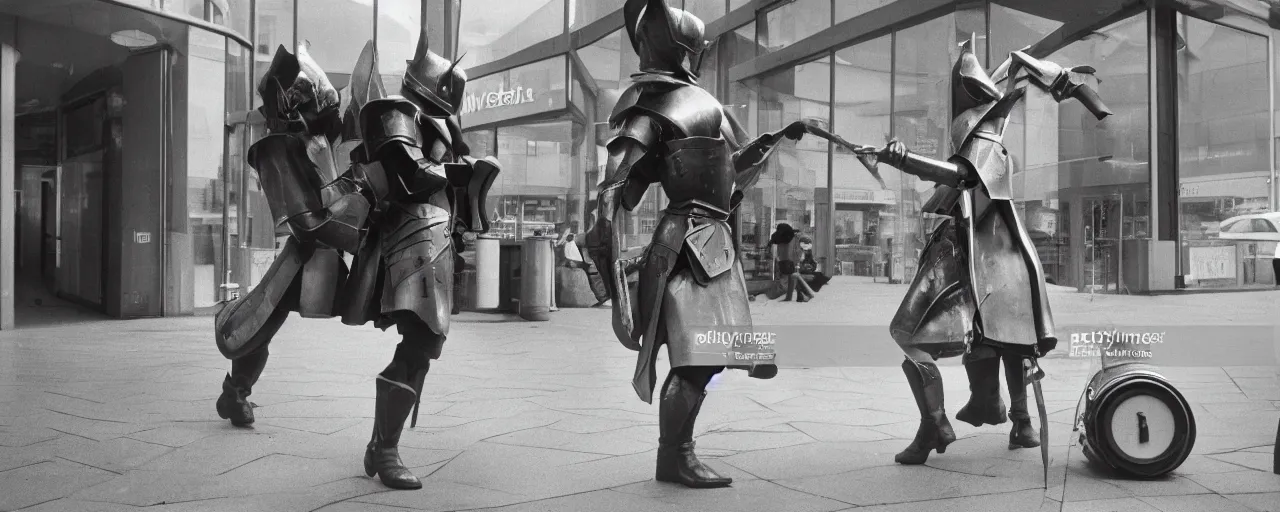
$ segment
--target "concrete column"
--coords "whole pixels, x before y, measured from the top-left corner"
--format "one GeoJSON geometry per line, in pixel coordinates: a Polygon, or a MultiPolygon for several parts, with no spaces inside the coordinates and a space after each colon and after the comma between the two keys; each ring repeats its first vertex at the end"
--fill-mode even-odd
{"type": "Polygon", "coordinates": [[[12,43],[0,41],[0,330],[14,329],[15,219],[15,161],[14,156],[15,76],[18,53],[12,43]]]}
{"type": "Polygon", "coordinates": [[[477,237],[474,243],[476,267],[476,286],[474,292],[474,307],[478,310],[490,310],[500,308],[500,275],[502,271],[499,260],[500,242],[496,237],[482,235],[477,237]]]}

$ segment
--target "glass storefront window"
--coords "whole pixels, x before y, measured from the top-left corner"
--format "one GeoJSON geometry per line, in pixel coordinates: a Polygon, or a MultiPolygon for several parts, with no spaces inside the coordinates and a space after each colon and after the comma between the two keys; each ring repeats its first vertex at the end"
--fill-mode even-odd
{"type": "Polygon", "coordinates": [[[724,0],[668,0],[670,6],[680,8],[693,14],[706,24],[708,24],[724,16],[726,6],[724,0]]]}
{"type": "MultiPolygon", "coordinates": [[[[952,115],[950,109],[950,73],[959,52],[954,14],[950,14],[897,32],[895,36],[895,55],[893,137],[901,141],[914,152],[929,157],[946,160],[952,152],[949,135],[952,115]]],[[[897,175],[898,210],[893,217],[880,223],[878,233],[885,243],[887,275],[893,281],[910,282],[917,266],[917,259],[927,237],[928,225],[922,221],[921,207],[931,194],[934,184],[889,168],[886,173],[897,175]]],[[[867,143],[883,144],[876,141],[867,143]]]]}
{"type": "MultiPolygon", "coordinates": [[[[752,22],[722,36],[718,45],[720,49],[719,57],[725,61],[723,67],[727,69],[755,58],[757,53],[756,34],[756,24],[752,22]]],[[[727,111],[737,118],[740,124],[745,127],[754,127],[755,123],[752,111],[755,104],[754,91],[739,82],[735,81],[727,85],[728,97],[723,102],[727,111]]]]}
{"type": "Polygon", "coordinates": [[[255,53],[255,75],[253,84],[255,88],[267,71],[278,47],[282,45],[291,52],[295,50],[293,46],[294,36],[293,15],[295,0],[257,0],[257,37],[255,53]]]}
{"type": "Polygon", "coordinates": [[[226,37],[191,27],[189,34],[187,97],[200,100],[187,101],[187,205],[194,272],[194,308],[211,307],[220,299],[219,286],[226,278],[226,250],[223,239],[225,198],[224,191],[226,184],[222,167],[224,154],[224,123],[226,90],[228,82],[226,37]]]}
{"type": "MultiPolygon", "coordinates": [[[[1058,102],[1037,87],[1028,87],[1026,99],[1011,115],[1004,139],[1013,161],[1013,189],[1015,204],[1037,249],[1048,283],[1104,292],[1138,289],[1145,257],[1143,240],[1151,238],[1150,218],[1149,85],[1146,13],[1117,22],[1046,57],[1062,66],[1089,65],[1098,70],[1091,84],[1114,114],[1099,123],[1077,100],[1058,102]]],[[[992,62],[1003,61],[1009,52],[1037,42],[1057,29],[1062,23],[1001,6],[992,5],[992,62]]]]}
{"type": "Polygon", "coordinates": [[[835,18],[834,22],[838,23],[866,13],[894,2],[895,0],[834,0],[835,18]]]}
{"type": "Polygon", "coordinates": [[[563,34],[565,30],[564,0],[531,0],[520,2],[512,2],[508,0],[468,0],[462,7],[459,39],[460,49],[467,53],[459,66],[468,68],[498,60],[543,41],[563,34]]]}
{"type": "Polygon", "coordinates": [[[463,132],[463,139],[470,149],[470,156],[479,159],[490,156],[496,156],[496,150],[493,130],[475,130],[463,132]]]}
{"type": "Polygon", "coordinates": [[[831,0],[798,0],[769,11],[759,18],[758,38],[762,54],[772,53],[821,31],[831,26],[831,0]]]}
{"type": "Polygon", "coordinates": [[[579,218],[583,197],[574,184],[570,154],[572,142],[573,123],[567,120],[497,128],[497,157],[502,165],[502,171],[492,188],[490,202],[496,210],[490,234],[511,239],[519,239],[540,234],[551,235],[564,229],[570,221],[583,221],[579,218]]]}
{"type": "Polygon", "coordinates": [[[622,4],[612,0],[571,0],[568,25],[571,30],[583,27],[608,15],[621,9],[622,4]]]}
{"type": "Polygon", "coordinates": [[[249,26],[249,19],[251,15],[251,10],[250,0],[209,0],[208,5],[209,21],[229,28],[235,32],[248,37],[250,33],[249,26]]]}
{"type": "MultiPolygon", "coordinates": [[[[638,71],[639,61],[626,36],[624,31],[617,31],[576,51],[598,88],[594,107],[590,113],[592,127],[584,133],[578,149],[579,163],[582,175],[576,178],[581,181],[585,197],[582,230],[589,229],[595,221],[597,187],[606,177],[608,155],[606,145],[613,133],[608,123],[608,119],[621,95],[630,84],[630,76],[638,71]]],[[[641,247],[650,241],[661,208],[665,207],[663,194],[655,184],[646,195],[642,204],[634,210],[624,215],[622,226],[614,226],[624,234],[624,245],[632,248],[641,247]]],[[[711,64],[705,62],[704,70],[711,64]]]]}
{"type": "Polygon", "coordinates": [[[1062,26],[1064,22],[1038,16],[993,2],[990,6],[990,68],[997,66],[1009,57],[1010,53],[1036,43],[1062,26]]]}
{"type": "Polygon", "coordinates": [[[1178,14],[1177,64],[1179,83],[1178,125],[1179,229],[1182,251],[1181,272],[1188,287],[1228,287],[1274,283],[1258,280],[1257,266],[1271,264],[1256,257],[1261,240],[1248,240],[1249,234],[1220,235],[1220,227],[1237,216],[1270,212],[1269,180],[1270,176],[1271,115],[1269,111],[1268,42],[1266,37],[1178,14]]]}
{"type": "MultiPolygon", "coordinates": [[[[365,44],[374,37],[374,21],[373,2],[369,0],[304,0],[297,8],[298,33],[297,38],[299,44],[309,43],[309,52],[338,90],[349,84],[350,75],[365,44]]],[[[394,66],[389,56],[380,56],[379,63],[381,67],[394,66]]],[[[411,40],[416,41],[416,30],[411,40]]],[[[409,50],[412,57],[412,42],[409,50]]]]}
{"type": "Polygon", "coordinates": [[[478,126],[565,108],[568,99],[567,84],[567,58],[562,55],[468,81],[460,112],[464,126],[478,126]]]}
{"type": "MultiPolygon", "coordinates": [[[[815,188],[827,188],[828,142],[816,137],[806,137],[799,141],[782,143],[766,164],[766,168],[756,186],[748,191],[738,211],[742,239],[740,246],[746,279],[772,279],[774,267],[770,248],[766,244],[777,224],[786,223],[800,233],[816,240],[819,228],[815,214],[815,188]]],[[[808,120],[830,129],[831,58],[825,57],[762,77],[751,84],[758,94],[757,133],[776,131],[795,121],[808,120]]]]}
{"type": "MultiPolygon", "coordinates": [[[[828,199],[833,196],[836,204],[834,228],[834,252],[823,227],[815,239],[815,257],[834,257],[830,274],[884,277],[887,243],[880,228],[881,223],[891,223],[897,219],[897,195],[901,173],[882,170],[887,189],[880,186],[852,153],[837,146],[833,158],[833,195],[825,189],[819,191],[816,216],[820,227],[825,226],[830,213],[828,199]]],[[[892,79],[891,36],[885,36],[835,52],[835,78],[834,132],[855,143],[879,146],[890,134],[891,83],[892,79]]]]}

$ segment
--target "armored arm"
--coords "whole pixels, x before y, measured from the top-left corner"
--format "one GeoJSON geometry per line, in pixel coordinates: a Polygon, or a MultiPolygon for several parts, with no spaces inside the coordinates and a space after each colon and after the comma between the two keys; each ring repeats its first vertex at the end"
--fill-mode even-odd
{"type": "Polygon", "coordinates": [[[902,142],[894,141],[881,150],[879,156],[879,161],[892,166],[908,174],[914,175],[922,179],[957,189],[970,185],[976,175],[965,165],[949,161],[941,161],[910,152],[902,142]]]}
{"type": "Polygon", "coordinates": [[[731,208],[735,209],[744,196],[745,192],[757,183],[763,171],[765,162],[784,138],[799,140],[807,131],[807,124],[803,121],[793,122],[782,130],[764,134],[739,146],[738,143],[746,138],[745,132],[731,114],[725,111],[726,126],[721,133],[727,138],[732,137],[735,151],[732,156],[735,172],[735,190],[731,199],[731,208]]]}
{"type": "Polygon", "coordinates": [[[454,216],[464,229],[477,233],[487,233],[490,227],[485,201],[491,187],[501,170],[500,164],[492,155],[478,160],[469,156],[464,156],[461,163],[445,165],[446,174],[454,191],[454,216]]]}
{"type": "Polygon", "coordinates": [[[302,46],[294,56],[281,46],[271,65],[258,88],[264,104],[259,110],[266,119],[269,134],[249,148],[247,161],[257,172],[276,224],[287,225],[294,236],[303,242],[317,242],[348,252],[356,252],[363,237],[369,206],[356,183],[347,177],[340,177],[331,147],[341,128],[337,93],[302,46]]]}
{"type": "Polygon", "coordinates": [[[634,324],[626,277],[629,270],[633,270],[637,262],[621,259],[624,248],[623,233],[615,228],[615,223],[621,223],[624,210],[633,210],[639,203],[652,180],[642,169],[653,145],[658,142],[658,127],[652,120],[644,116],[635,116],[624,122],[618,134],[608,145],[609,156],[606,171],[607,178],[599,186],[596,223],[587,236],[588,252],[604,278],[613,307],[613,323],[615,334],[624,345],[634,350],[640,349],[633,336],[634,324]]]}

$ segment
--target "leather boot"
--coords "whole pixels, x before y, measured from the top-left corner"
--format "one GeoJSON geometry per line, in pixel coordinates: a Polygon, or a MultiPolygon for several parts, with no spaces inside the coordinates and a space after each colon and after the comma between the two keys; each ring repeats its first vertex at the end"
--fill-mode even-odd
{"type": "Polygon", "coordinates": [[[732,479],[721,476],[699,461],[694,451],[695,444],[692,439],[695,420],[706,395],[705,386],[698,387],[672,372],[668,377],[660,402],[660,438],[657,458],[656,481],[678,483],[691,488],[714,488],[730,486],[732,479]]]}
{"type": "Polygon", "coordinates": [[[900,464],[909,465],[923,464],[927,461],[930,451],[936,449],[938,453],[945,453],[946,447],[957,438],[946,416],[944,405],[944,397],[942,381],[936,365],[931,363],[916,363],[908,359],[903,362],[902,366],[921,414],[921,420],[914,440],[907,448],[895,456],[895,461],[900,464]]]}
{"type": "Polygon", "coordinates": [[[221,418],[230,420],[233,425],[239,427],[246,427],[255,422],[253,410],[257,406],[246,399],[252,393],[252,387],[257,381],[265,367],[269,353],[265,344],[261,348],[241,358],[232,361],[232,371],[226,375],[222,386],[223,391],[216,403],[216,410],[221,418]]]}
{"type": "Polygon", "coordinates": [[[1004,424],[1007,420],[1006,407],[1000,393],[1000,377],[999,373],[1000,357],[991,357],[970,361],[966,361],[964,365],[969,379],[971,394],[968,403],[956,414],[956,418],[977,427],[987,424],[994,425],[1004,424]]]}
{"type": "Polygon", "coordinates": [[[383,484],[392,489],[418,489],[422,487],[420,480],[403,464],[398,453],[398,445],[405,421],[416,408],[419,394],[426,371],[422,370],[411,376],[403,363],[394,362],[376,379],[377,393],[373,434],[365,454],[364,463],[366,474],[371,477],[377,474],[383,484]]]}
{"type": "Polygon", "coordinates": [[[1028,448],[1034,448],[1040,446],[1039,433],[1032,423],[1028,407],[1027,382],[1025,370],[1022,365],[1023,358],[1013,355],[1005,355],[1003,359],[1005,376],[1009,390],[1010,398],[1009,417],[1012,422],[1012,426],[1009,438],[1009,449],[1028,448]]]}

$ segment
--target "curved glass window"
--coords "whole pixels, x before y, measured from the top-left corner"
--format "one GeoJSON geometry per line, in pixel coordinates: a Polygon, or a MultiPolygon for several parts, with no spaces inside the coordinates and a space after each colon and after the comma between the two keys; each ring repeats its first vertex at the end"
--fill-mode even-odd
{"type": "Polygon", "coordinates": [[[508,0],[467,0],[462,6],[459,41],[460,49],[465,54],[460,67],[469,68],[501,59],[533,45],[565,33],[565,0],[530,0],[515,2],[508,0]]]}
{"type": "MultiPolygon", "coordinates": [[[[299,2],[297,13],[298,32],[297,37],[299,44],[309,44],[309,52],[326,74],[336,88],[341,89],[347,85],[350,75],[365,44],[374,37],[374,16],[372,0],[304,0],[299,2]]],[[[388,59],[382,58],[379,65],[385,65],[388,59]]]]}

